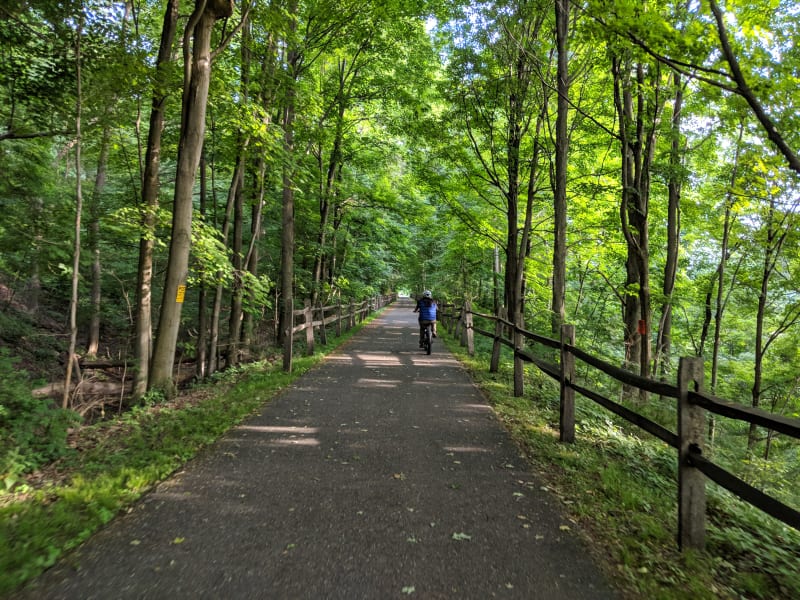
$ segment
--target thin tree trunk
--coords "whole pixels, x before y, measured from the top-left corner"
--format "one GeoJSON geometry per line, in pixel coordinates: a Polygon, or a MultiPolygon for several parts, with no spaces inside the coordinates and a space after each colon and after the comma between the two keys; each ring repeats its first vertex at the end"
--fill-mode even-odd
{"type": "Polygon", "coordinates": [[[73,366],[78,364],[75,353],[77,342],[77,314],[81,237],[82,189],[81,182],[82,173],[81,164],[82,130],[82,99],[81,44],[83,21],[83,15],[81,10],[76,33],[75,51],[76,77],[76,112],[75,121],[76,127],[75,152],[76,199],[71,294],[69,314],[70,318],[70,339],[66,364],[64,391],[61,405],[65,409],[69,407],[71,378],[73,366]]]}
{"type": "Polygon", "coordinates": [[[297,27],[297,18],[298,4],[297,0],[291,0],[287,11],[290,19],[290,38],[287,59],[287,65],[289,70],[283,118],[284,136],[284,150],[288,158],[283,167],[282,222],[281,251],[281,310],[280,329],[281,341],[284,349],[283,360],[283,370],[291,371],[292,341],[291,327],[293,322],[294,298],[293,286],[294,280],[294,252],[295,234],[294,211],[294,174],[291,162],[294,148],[294,130],[297,68],[300,56],[295,38],[297,27]]]}
{"type": "MultiPolygon", "coordinates": [[[[222,300],[224,291],[222,283],[218,283],[216,287],[211,318],[210,349],[208,371],[208,375],[215,373],[219,367],[219,337],[222,300]]],[[[245,164],[244,152],[242,150],[237,160],[237,165],[231,181],[227,198],[222,229],[222,242],[227,245],[235,198],[242,183],[245,164]]]]}
{"type": "MultiPolygon", "coordinates": [[[[245,258],[245,267],[254,281],[258,278],[258,262],[259,258],[258,243],[261,237],[261,224],[262,199],[252,208],[251,223],[251,243],[250,248],[245,258]]],[[[248,288],[246,291],[248,295],[248,301],[250,305],[250,310],[244,311],[241,336],[241,351],[247,355],[251,355],[251,347],[253,343],[253,333],[255,326],[253,311],[252,307],[255,303],[252,290],[248,288]]]]}
{"type": "MultiPolygon", "coordinates": [[[[524,272],[522,265],[524,261],[524,248],[521,244],[521,234],[519,227],[520,148],[522,137],[522,100],[517,90],[513,90],[509,93],[508,102],[509,122],[507,128],[506,148],[507,156],[507,191],[506,195],[507,211],[506,215],[507,233],[506,245],[507,249],[505,295],[511,321],[519,326],[523,326],[522,283],[524,272]]],[[[517,64],[515,75],[520,76],[522,72],[521,65],[517,64]]],[[[519,87],[520,83],[518,78],[515,82],[519,87]]]]}
{"type": "Polygon", "coordinates": [[[44,239],[42,226],[44,210],[44,202],[40,196],[31,200],[31,220],[33,232],[33,237],[31,245],[31,251],[30,270],[28,274],[28,281],[26,286],[24,302],[27,309],[33,314],[37,314],[39,310],[41,291],[40,261],[39,257],[44,239]]]}
{"type": "MultiPolygon", "coordinates": [[[[199,289],[198,308],[198,336],[197,340],[195,374],[198,380],[205,380],[206,372],[206,365],[208,350],[209,327],[208,306],[209,287],[205,282],[205,277],[199,289]]],[[[199,170],[200,180],[200,214],[205,221],[207,214],[207,168],[205,150],[201,154],[199,170]]]]}
{"type": "MultiPolygon", "coordinates": [[[[233,366],[239,363],[241,338],[244,294],[242,271],[245,266],[244,259],[242,255],[244,224],[244,194],[245,169],[243,169],[235,197],[233,226],[232,253],[233,274],[234,278],[231,293],[231,307],[229,317],[227,357],[226,366],[233,366]]],[[[247,105],[249,98],[251,60],[250,41],[250,26],[243,28],[241,47],[241,77],[240,92],[243,105],[247,105]]],[[[243,158],[243,164],[246,164],[247,156],[246,152],[247,142],[242,145],[241,153],[243,158]]],[[[244,137],[240,130],[239,135],[240,139],[244,137]]]]}
{"type": "Polygon", "coordinates": [[[621,161],[621,176],[622,186],[620,210],[622,229],[628,249],[626,261],[626,278],[624,294],[624,329],[625,363],[630,367],[640,362],[641,348],[637,338],[640,313],[640,296],[632,290],[638,285],[638,272],[634,259],[637,243],[629,223],[630,206],[634,204],[633,189],[635,168],[634,141],[633,134],[628,133],[633,126],[633,110],[628,62],[615,57],[613,63],[615,104],[618,115],[622,156],[621,161]]]}
{"type": "Polygon", "coordinates": [[[342,150],[344,130],[344,120],[346,109],[345,87],[347,82],[347,63],[343,59],[338,62],[339,87],[337,94],[337,110],[333,144],[326,171],[325,180],[320,194],[319,213],[318,247],[315,257],[313,269],[312,306],[316,306],[319,298],[323,276],[323,266],[325,261],[328,225],[332,200],[336,194],[335,186],[336,175],[339,171],[342,158],[342,150]]]}
{"type": "MultiPolygon", "coordinates": [[[[757,309],[754,360],[754,377],[752,389],[752,406],[757,409],[760,404],[764,352],[763,348],[764,324],[767,303],[769,280],[771,273],[770,265],[772,248],[768,245],[766,249],[757,309]]],[[[751,422],[748,433],[748,449],[753,449],[757,442],[757,426],[751,422]]],[[[774,234],[771,230],[772,225],[770,217],[768,239],[774,234]]]]}
{"type": "MultiPolygon", "coordinates": [[[[718,276],[716,302],[714,321],[714,330],[711,373],[711,393],[716,395],[717,387],[720,349],[721,345],[721,332],[724,310],[726,303],[723,299],[725,284],[725,274],[729,253],[730,235],[732,223],[731,215],[734,198],[733,193],[738,175],[739,161],[744,127],[743,123],[740,125],[729,189],[726,195],[724,220],[723,225],[723,233],[718,271],[718,276]]],[[[713,447],[716,430],[716,420],[713,413],[709,413],[708,428],[709,447],[713,447]]]]}
{"type": "Polygon", "coordinates": [[[500,264],[499,247],[496,243],[493,248],[492,262],[493,284],[493,314],[498,315],[501,306],[499,288],[499,279],[501,274],[500,269],[500,264]]]}
{"type": "Polygon", "coordinates": [[[557,50],[557,107],[555,149],[554,214],[554,233],[552,295],[551,308],[552,312],[551,331],[554,337],[559,335],[561,324],[565,323],[566,265],[567,241],[566,235],[567,225],[567,168],[569,149],[568,124],[569,92],[568,53],[569,13],[570,0],[555,0],[555,9],[557,50]]]}
{"type": "MultiPolygon", "coordinates": [[[[754,358],[754,379],[752,389],[752,406],[757,409],[760,405],[762,390],[763,366],[768,345],[764,340],[769,290],[769,283],[773,273],[788,231],[779,232],[780,225],[776,223],[777,215],[775,198],[771,196],[769,210],[765,223],[767,230],[763,266],[756,318],[756,324],[754,358]]],[[[748,435],[748,449],[752,450],[757,442],[757,427],[756,423],[750,423],[748,435]]]]}
{"type": "Polygon", "coordinates": [[[89,247],[92,256],[91,279],[90,317],[87,340],[87,355],[96,356],[99,348],[101,303],[101,277],[102,273],[99,242],[100,238],[100,217],[101,213],[100,204],[105,185],[110,143],[110,129],[109,125],[104,125],[103,130],[94,187],[92,194],[89,210],[90,221],[87,228],[89,247]]]}
{"type": "Polygon", "coordinates": [[[243,174],[234,197],[233,218],[233,232],[231,248],[232,252],[233,281],[231,293],[228,333],[228,343],[226,355],[226,367],[238,365],[239,346],[241,334],[241,328],[243,293],[243,280],[242,275],[243,261],[242,251],[243,247],[243,220],[244,208],[243,204],[244,192],[244,179],[243,174]]]}
{"type": "Polygon", "coordinates": [[[667,255],[664,268],[664,278],[662,290],[664,300],[662,304],[657,336],[657,357],[653,372],[665,375],[669,372],[671,347],[672,303],[672,298],[677,272],[680,237],[680,204],[682,183],[681,168],[682,164],[681,147],[681,137],[682,101],[683,97],[681,76],[677,72],[673,76],[673,86],[675,91],[671,124],[670,171],[668,186],[667,251],[667,255]]]}
{"type": "MultiPolygon", "coordinates": [[[[262,219],[264,203],[265,189],[266,162],[263,156],[259,160],[259,165],[257,177],[257,198],[252,207],[251,222],[251,241],[244,262],[246,268],[255,281],[258,277],[258,263],[259,257],[258,246],[262,233],[262,219]]],[[[253,310],[245,311],[242,329],[242,350],[249,353],[251,348],[254,327],[253,310]]],[[[256,303],[252,295],[252,290],[248,290],[251,307],[256,303]]]]}

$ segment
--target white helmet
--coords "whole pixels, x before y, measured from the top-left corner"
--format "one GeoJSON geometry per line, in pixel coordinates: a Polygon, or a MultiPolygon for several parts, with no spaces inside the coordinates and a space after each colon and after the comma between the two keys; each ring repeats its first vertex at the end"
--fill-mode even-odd
{"type": "Polygon", "coordinates": [[[425,290],[423,293],[423,297],[426,298],[432,298],[432,294],[430,290],[425,290]]]}

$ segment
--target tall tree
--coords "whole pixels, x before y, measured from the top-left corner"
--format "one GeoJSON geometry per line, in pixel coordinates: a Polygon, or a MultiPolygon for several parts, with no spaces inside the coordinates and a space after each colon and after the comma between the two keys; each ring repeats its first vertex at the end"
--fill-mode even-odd
{"type": "Polygon", "coordinates": [[[673,99],[671,120],[668,176],[667,254],[664,265],[661,314],[658,324],[656,338],[656,359],[653,366],[653,373],[664,373],[669,372],[672,331],[673,292],[677,275],[680,240],[680,204],[683,175],[683,155],[681,130],[683,103],[683,85],[680,74],[673,73],[673,99]]]}
{"type": "MultiPolygon", "coordinates": [[[[547,44],[542,42],[546,14],[538,3],[521,1],[495,6],[480,6],[486,12],[479,21],[493,23],[492,29],[473,32],[473,18],[468,15],[459,34],[464,41],[462,46],[455,48],[451,67],[459,115],[472,156],[471,160],[476,167],[468,180],[478,195],[503,216],[504,235],[500,241],[505,252],[504,283],[504,302],[512,321],[522,324],[524,300],[525,262],[530,249],[533,209],[542,171],[539,162],[541,143],[539,137],[547,104],[546,86],[537,86],[536,72],[540,65],[547,62],[547,44]]],[[[460,152],[453,147],[448,152],[460,152]]]]}
{"type": "MultiPolygon", "coordinates": [[[[281,300],[280,337],[284,350],[283,369],[287,371],[291,369],[293,312],[294,308],[294,250],[295,240],[294,171],[293,166],[286,161],[283,168],[281,257],[281,300]]],[[[286,63],[287,72],[282,123],[284,134],[284,151],[287,157],[292,157],[294,146],[294,123],[295,117],[296,87],[302,56],[298,45],[297,34],[298,4],[297,0],[291,0],[288,9],[288,14],[290,21],[286,55],[286,63]]]]}
{"type": "Polygon", "coordinates": [[[84,18],[81,5],[75,37],[75,66],[76,88],[75,127],[76,134],[75,143],[75,171],[76,177],[75,200],[75,221],[72,272],[72,281],[69,312],[70,334],[70,339],[66,363],[66,372],[62,404],[62,408],[67,408],[69,404],[71,376],[73,368],[77,368],[78,363],[76,353],[78,327],[77,320],[77,308],[79,296],[81,233],[81,221],[83,204],[81,152],[82,146],[82,112],[83,108],[82,75],[82,42],[84,18]]]}
{"type": "Polygon", "coordinates": [[[640,376],[649,376],[651,316],[649,213],[651,170],[654,157],[658,123],[663,106],[660,87],[660,70],[658,66],[637,60],[629,50],[623,49],[612,56],[612,71],[614,78],[614,101],[619,121],[619,137],[621,145],[621,186],[620,219],[627,248],[625,293],[624,300],[624,340],[627,364],[638,365],[640,376]]]}
{"type": "Polygon", "coordinates": [[[233,0],[198,0],[184,32],[184,91],[182,105],[181,129],[178,151],[178,161],[174,196],[170,248],[156,342],[153,353],[152,371],[148,387],[171,394],[173,387],[172,373],[188,272],[188,262],[191,243],[191,230],[193,206],[193,190],[204,139],[206,111],[212,61],[211,41],[213,28],[217,21],[233,14],[233,0]]]}
{"type": "Polygon", "coordinates": [[[557,110],[555,144],[554,218],[553,267],[552,299],[551,303],[552,315],[552,334],[557,337],[561,325],[565,319],[567,231],[567,170],[569,150],[568,125],[569,105],[569,49],[568,45],[570,12],[570,0],[555,0],[556,41],[557,61],[557,110]]]}
{"type": "Polygon", "coordinates": [[[156,62],[143,176],[140,207],[142,233],[139,243],[139,255],[137,273],[134,353],[137,367],[135,373],[133,395],[140,398],[147,390],[150,372],[152,341],[152,312],[153,256],[156,238],[155,234],[156,216],[159,206],[160,174],[162,138],[168,94],[168,68],[172,58],[172,45],[177,29],[179,0],[167,0],[156,62]]]}

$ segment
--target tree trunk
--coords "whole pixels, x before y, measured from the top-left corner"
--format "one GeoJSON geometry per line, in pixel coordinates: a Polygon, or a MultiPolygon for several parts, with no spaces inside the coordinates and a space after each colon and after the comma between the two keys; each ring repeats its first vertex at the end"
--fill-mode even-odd
{"type": "Polygon", "coordinates": [[[44,237],[42,225],[44,217],[44,202],[40,196],[31,200],[31,219],[33,234],[31,246],[31,255],[32,255],[24,297],[25,306],[31,314],[37,314],[39,310],[40,299],[41,295],[40,252],[44,241],[44,237]]]}
{"type": "Polygon", "coordinates": [[[243,280],[242,276],[243,262],[242,250],[243,246],[243,220],[244,208],[243,204],[244,192],[244,179],[243,174],[234,197],[232,251],[233,282],[231,293],[228,333],[228,343],[226,355],[226,368],[238,364],[239,348],[241,329],[243,290],[243,280]]]}
{"type": "MultiPolygon", "coordinates": [[[[222,283],[217,283],[211,317],[210,347],[208,375],[214,374],[218,370],[219,350],[219,336],[222,301],[224,289],[222,283]]],[[[227,245],[235,199],[243,180],[243,173],[245,166],[245,158],[243,148],[237,160],[237,165],[232,178],[227,197],[222,229],[222,242],[227,245]]]]}
{"type": "Polygon", "coordinates": [[[103,128],[97,170],[89,210],[90,221],[87,228],[89,248],[92,256],[91,279],[90,318],[87,339],[87,355],[96,356],[99,349],[101,301],[101,278],[102,274],[99,243],[100,233],[101,199],[105,186],[110,143],[110,127],[106,124],[103,128]]]}
{"type": "Polygon", "coordinates": [[[282,215],[281,256],[281,301],[280,338],[284,349],[283,358],[283,370],[291,371],[292,339],[291,327],[293,322],[294,298],[293,292],[294,274],[294,251],[295,235],[294,212],[294,169],[291,163],[294,146],[294,130],[297,69],[300,57],[294,37],[297,29],[297,16],[298,4],[297,0],[291,0],[287,11],[290,19],[290,38],[287,56],[288,77],[283,116],[284,138],[284,152],[289,159],[284,162],[283,171],[282,215]]]}
{"type": "MultiPolygon", "coordinates": [[[[258,245],[262,232],[262,217],[264,205],[265,189],[266,162],[262,156],[259,160],[257,178],[256,197],[252,207],[251,222],[251,235],[250,244],[244,262],[246,268],[255,281],[258,277],[258,264],[259,258],[258,245]]],[[[244,313],[242,329],[242,350],[250,353],[254,327],[253,311],[249,310],[244,313]]],[[[255,300],[252,296],[252,290],[245,290],[248,294],[251,308],[255,305],[255,300]]]]}
{"type": "MultiPolygon", "coordinates": [[[[659,72],[656,67],[649,75],[641,63],[634,65],[630,60],[614,57],[613,64],[615,106],[619,117],[622,164],[621,177],[622,187],[620,211],[622,230],[627,246],[624,327],[626,362],[631,368],[638,366],[639,374],[644,377],[650,376],[650,362],[651,303],[649,265],[649,210],[650,168],[655,154],[656,129],[663,104],[658,89],[659,72]],[[635,73],[636,81],[632,80],[631,73],[635,73]],[[647,92],[653,95],[650,99],[646,96],[647,92]]],[[[647,401],[647,393],[639,390],[639,402],[647,401]]],[[[632,391],[626,388],[623,392],[627,394],[632,391]]]]}
{"type": "Polygon", "coordinates": [[[193,29],[192,62],[185,66],[184,91],[181,130],[178,149],[178,160],[174,198],[170,248],[156,342],[154,349],[151,378],[148,388],[159,390],[171,395],[173,391],[172,371],[180,325],[180,318],[188,272],[188,263],[191,241],[192,210],[193,189],[201,153],[205,129],[205,119],[211,68],[211,34],[216,20],[232,13],[232,5],[219,0],[207,4],[202,0],[198,0],[198,8],[205,8],[197,19],[197,8],[188,24],[184,39],[187,43],[193,29]]]}
{"type": "Polygon", "coordinates": [[[82,99],[81,44],[83,20],[82,15],[79,19],[76,35],[75,57],[76,73],[76,109],[75,122],[76,126],[75,147],[76,205],[75,212],[73,258],[71,282],[71,294],[69,311],[70,319],[70,339],[66,364],[65,381],[62,402],[62,408],[68,408],[70,399],[70,387],[73,365],[77,365],[77,358],[75,352],[77,341],[77,312],[81,240],[82,187],[81,183],[82,175],[81,162],[82,132],[82,99]]]}
{"type": "MultiPolygon", "coordinates": [[[[761,387],[763,372],[764,345],[763,341],[764,331],[764,320],[766,315],[766,311],[770,270],[769,265],[771,259],[770,252],[770,248],[767,248],[764,260],[764,269],[762,274],[761,287],[758,300],[758,305],[756,319],[756,327],[754,361],[754,377],[752,389],[752,406],[757,409],[760,405],[761,391],[761,387]]],[[[757,442],[757,426],[752,422],[749,427],[748,436],[748,449],[752,450],[755,446],[757,442]]]]}
{"type": "Polygon", "coordinates": [[[551,305],[552,315],[551,333],[557,338],[565,318],[567,231],[567,169],[569,149],[568,124],[569,92],[568,52],[569,12],[570,0],[555,0],[555,9],[557,50],[557,106],[555,150],[554,213],[554,231],[552,297],[551,305]]]}
{"type": "MultiPolygon", "coordinates": [[[[766,237],[765,250],[756,318],[756,324],[754,358],[754,377],[752,389],[752,407],[757,409],[760,405],[762,390],[763,364],[768,344],[765,344],[764,335],[765,322],[767,311],[769,288],[769,283],[775,268],[786,233],[780,233],[776,221],[776,207],[775,198],[771,196],[768,215],[765,221],[766,230],[766,237]]],[[[756,423],[750,423],[748,435],[748,449],[752,450],[757,442],[757,427],[756,423]]]]}
{"type": "Polygon", "coordinates": [[[653,369],[654,373],[660,373],[665,377],[670,369],[672,311],[672,298],[677,272],[680,237],[680,205],[682,182],[681,168],[683,163],[681,152],[681,116],[683,94],[681,76],[676,72],[673,76],[674,100],[671,122],[670,173],[668,183],[667,255],[664,268],[664,278],[662,290],[664,299],[662,304],[657,336],[657,359],[653,369]]]}
{"type": "MultiPolygon", "coordinates": [[[[243,255],[244,207],[245,168],[242,168],[239,184],[236,189],[234,208],[232,247],[233,285],[231,292],[231,306],[229,318],[227,355],[226,366],[233,366],[239,363],[243,312],[243,298],[244,292],[242,271],[245,267],[243,255]]],[[[251,63],[250,38],[250,27],[245,27],[242,34],[241,49],[241,77],[240,92],[243,105],[247,105],[249,101],[250,71],[251,63]]],[[[241,144],[242,165],[246,165],[248,140],[241,144]]],[[[239,137],[244,138],[240,130],[239,137]]]]}
{"type": "Polygon", "coordinates": [[[153,256],[155,241],[155,219],[159,205],[161,142],[163,128],[165,120],[165,104],[167,97],[165,82],[168,64],[171,60],[172,42],[176,32],[179,4],[179,0],[168,0],[165,12],[159,51],[156,66],[156,83],[154,87],[149,122],[148,138],[142,186],[141,218],[143,234],[140,239],[137,284],[135,351],[137,365],[133,390],[134,399],[140,397],[147,391],[152,345],[152,292],[153,256]]]}
{"type": "Polygon", "coordinates": [[[522,326],[524,317],[522,293],[522,282],[524,275],[524,247],[521,243],[524,232],[520,232],[519,225],[520,151],[522,136],[523,109],[520,88],[527,88],[523,79],[525,71],[521,59],[514,66],[514,78],[508,98],[508,119],[506,143],[507,163],[507,191],[506,195],[507,211],[506,217],[507,227],[506,249],[507,247],[505,289],[506,305],[509,310],[509,318],[515,324],[522,326]]]}
{"type": "Polygon", "coordinates": [[[331,204],[336,194],[335,184],[342,160],[342,150],[344,130],[344,119],[347,106],[346,101],[345,88],[347,81],[347,62],[343,59],[338,62],[339,86],[337,92],[336,105],[337,109],[333,143],[325,174],[325,179],[321,193],[319,208],[318,248],[315,257],[313,269],[312,306],[317,306],[321,289],[326,251],[327,235],[331,204]]]}
{"type": "MultiPolygon", "coordinates": [[[[733,191],[738,177],[738,172],[744,126],[742,122],[740,125],[729,189],[726,194],[722,241],[721,245],[717,287],[716,303],[714,319],[714,330],[711,373],[711,393],[716,394],[718,377],[719,357],[721,342],[721,332],[724,309],[727,303],[723,298],[725,289],[725,274],[730,252],[729,248],[732,223],[732,208],[734,201],[733,191]]],[[[716,430],[716,420],[714,414],[710,412],[708,422],[708,431],[709,447],[713,447],[716,430]]],[[[733,289],[735,277],[731,281],[731,290],[733,289]]]]}
{"type": "MultiPolygon", "coordinates": [[[[198,335],[197,340],[195,374],[198,380],[202,381],[206,375],[206,365],[208,350],[209,327],[208,306],[209,287],[205,282],[205,277],[199,289],[198,306],[198,335]]],[[[200,213],[205,221],[207,214],[207,168],[205,150],[201,154],[199,169],[200,181],[200,213]]]]}
{"type": "Polygon", "coordinates": [[[634,126],[632,96],[628,62],[615,58],[613,62],[615,101],[619,122],[621,149],[621,176],[622,186],[620,212],[623,234],[627,244],[626,275],[623,312],[624,318],[624,330],[625,362],[629,369],[640,362],[641,347],[638,341],[638,334],[640,314],[640,297],[637,291],[638,283],[638,271],[634,257],[636,252],[638,243],[629,224],[629,216],[635,205],[633,194],[635,179],[635,140],[633,134],[629,133],[634,126]]]}

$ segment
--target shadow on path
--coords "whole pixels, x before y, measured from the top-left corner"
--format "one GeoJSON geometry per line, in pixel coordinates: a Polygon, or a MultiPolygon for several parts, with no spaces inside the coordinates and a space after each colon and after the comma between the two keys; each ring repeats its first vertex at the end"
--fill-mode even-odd
{"type": "Polygon", "coordinates": [[[254,417],[236,427],[179,472],[42,577],[19,598],[247,598],[294,599],[477,598],[598,599],[615,597],[577,538],[564,529],[556,501],[540,489],[506,433],[456,360],[439,342],[429,357],[418,349],[416,317],[409,306],[396,303],[333,355],[302,377],[254,417]]]}

